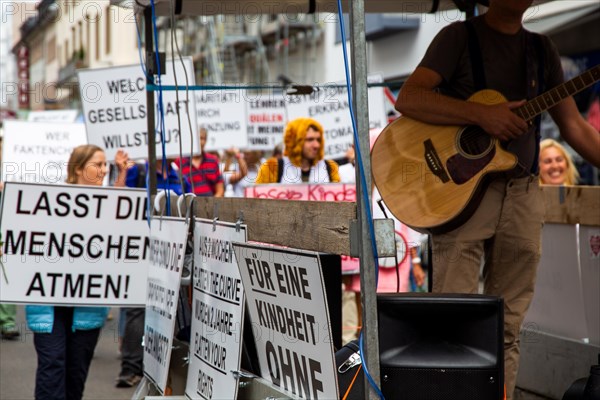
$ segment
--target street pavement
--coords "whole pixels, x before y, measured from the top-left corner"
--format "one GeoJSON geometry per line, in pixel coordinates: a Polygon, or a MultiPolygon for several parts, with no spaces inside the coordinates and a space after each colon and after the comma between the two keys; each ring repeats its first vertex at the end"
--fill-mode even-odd
{"type": "MultiPolygon", "coordinates": [[[[33,342],[33,333],[26,328],[23,306],[18,306],[17,321],[22,335],[17,341],[0,340],[0,400],[25,400],[34,399],[35,376],[37,360],[33,342]]],[[[91,400],[110,400],[131,399],[135,388],[115,388],[115,380],[120,370],[120,362],[118,355],[117,325],[119,312],[118,308],[112,308],[113,319],[106,322],[101,334],[90,369],[84,392],[84,399],[91,400]]]]}

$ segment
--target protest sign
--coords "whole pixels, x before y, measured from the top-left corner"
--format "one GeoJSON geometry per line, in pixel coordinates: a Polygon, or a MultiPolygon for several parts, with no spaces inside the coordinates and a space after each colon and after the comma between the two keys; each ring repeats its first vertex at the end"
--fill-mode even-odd
{"type": "Polygon", "coordinates": [[[159,389],[161,394],[165,394],[169,369],[178,302],[178,296],[187,240],[188,225],[184,219],[163,217],[151,219],[150,227],[150,241],[146,307],[144,334],[144,375],[152,381],[159,389]]]}
{"type": "MultiPolygon", "coordinates": [[[[322,85],[310,95],[286,96],[288,120],[303,117],[313,118],[323,126],[325,143],[325,158],[330,159],[344,158],[348,148],[354,141],[352,124],[349,109],[347,90],[343,84],[322,85]]],[[[369,109],[369,129],[383,129],[388,123],[385,109],[383,87],[370,87],[368,91],[369,109]]],[[[369,83],[381,82],[381,77],[368,77],[369,83]]]]}
{"type": "Polygon", "coordinates": [[[246,242],[246,226],[229,223],[215,223],[211,220],[195,220],[192,319],[190,347],[190,360],[185,395],[192,399],[237,399],[238,381],[234,374],[240,367],[244,313],[244,292],[232,244],[234,242],[246,242]]]}
{"type": "MultiPolygon", "coordinates": [[[[147,159],[147,144],[148,137],[147,128],[146,79],[139,65],[98,69],[78,70],[78,76],[81,96],[89,143],[97,145],[105,150],[107,159],[112,162],[118,149],[125,149],[132,159],[147,159]]],[[[194,152],[198,150],[198,134],[195,116],[196,112],[194,97],[190,95],[189,102],[184,94],[180,93],[178,102],[175,91],[166,91],[162,93],[165,131],[161,138],[161,125],[159,124],[156,133],[156,155],[161,158],[163,154],[161,139],[165,142],[166,157],[180,157],[180,142],[184,153],[188,155],[193,144],[194,152]],[[178,113],[180,114],[181,133],[178,126],[178,113]],[[191,133],[188,122],[188,111],[191,119],[191,133]]],[[[186,71],[190,79],[190,86],[194,84],[193,64],[190,58],[184,58],[185,68],[178,60],[175,64],[175,71],[180,85],[186,71]]],[[[166,74],[161,77],[162,85],[174,85],[173,64],[169,59],[166,63],[166,74]]],[[[155,118],[158,123],[161,119],[158,104],[160,96],[158,90],[155,94],[155,118]]]]}
{"type": "Polygon", "coordinates": [[[333,183],[314,184],[309,183],[305,184],[264,184],[251,186],[245,188],[245,197],[250,198],[289,200],[329,201],[355,201],[356,197],[356,193],[355,184],[333,183]]]}
{"type": "MultiPolygon", "coordinates": [[[[599,289],[600,277],[600,227],[581,224],[579,231],[579,239],[580,247],[579,252],[581,271],[582,294],[585,314],[587,323],[589,343],[596,345],[600,345],[600,293],[599,289]]],[[[563,269],[566,264],[556,266],[563,269]]],[[[569,295],[572,296],[573,292],[569,295]]]]}
{"type": "Polygon", "coordinates": [[[204,127],[208,133],[208,137],[205,149],[207,151],[223,150],[232,147],[243,148],[247,147],[246,102],[246,92],[241,85],[239,89],[226,89],[204,90],[195,92],[198,127],[200,128],[204,127]]]}
{"type": "Polygon", "coordinates": [[[31,111],[28,115],[28,122],[61,123],[74,123],[76,120],[78,114],[78,110],[50,110],[46,111],[31,111]]]}
{"type": "Polygon", "coordinates": [[[70,123],[55,123],[51,124],[39,122],[30,122],[6,120],[4,124],[4,133],[2,149],[2,180],[9,182],[60,183],[66,181],[67,171],[67,163],[73,148],[87,143],[84,124],[70,123]]]}
{"type": "Polygon", "coordinates": [[[148,225],[145,219],[145,192],[140,190],[108,188],[78,185],[47,185],[7,182],[3,191],[0,230],[3,242],[3,276],[0,280],[0,302],[75,305],[140,306],[145,304],[147,268],[149,253],[148,225]]]}
{"type": "Polygon", "coordinates": [[[254,99],[247,100],[248,134],[248,150],[264,150],[271,151],[278,144],[283,142],[283,135],[287,120],[287,116],[285,100],[283,94],[271,94],[267,96],[259,96],[254,99]]]}
{"type": "Polygon", "coordinates": [[[331,338],[331,330],[318,254],[312,252],[236,243],[234,248],[247,298],[248,311],[251,318],[262,377],[295,398],[318,399],[339,399],[333,348],[331,338]]]}

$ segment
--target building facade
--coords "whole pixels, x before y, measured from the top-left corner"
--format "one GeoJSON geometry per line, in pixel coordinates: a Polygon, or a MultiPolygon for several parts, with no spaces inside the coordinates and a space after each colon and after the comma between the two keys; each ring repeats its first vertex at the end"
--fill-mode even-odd
{"type": "Polygon", "coordinates": [[[31,4],[23,6],[29,8],[25,14],[26,18],[20,26],[18,37],[13,46],[13,53],[18,54],[21,48],[29,49],[29,103],[20,107],[32,110],[80,108],[79,90],[77,83],[76,70],[86,68],[103,68],[113,66],[139,63],[138,50],[138,41],[133,10],[119,7],[114,1],[102,0],[90,2],[63,0],[44,0],[35,4],[35,12],[30,11],[31,4]]]}

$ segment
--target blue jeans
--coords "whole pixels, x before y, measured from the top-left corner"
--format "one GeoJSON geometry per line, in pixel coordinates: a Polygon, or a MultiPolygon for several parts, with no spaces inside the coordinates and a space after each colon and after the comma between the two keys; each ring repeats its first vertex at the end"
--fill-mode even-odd
{"type": "Polygon", "coordinates": [[[73,315],[73,307],[58,307],[54,308],[54,321],[52,333],[34,333],[34,343],[38,359],[38,364],[36,375],[35,396],[36,400],[81,400],[89,368],[100,333],[100,328],[89,330],[72,331],[73,315]]]}

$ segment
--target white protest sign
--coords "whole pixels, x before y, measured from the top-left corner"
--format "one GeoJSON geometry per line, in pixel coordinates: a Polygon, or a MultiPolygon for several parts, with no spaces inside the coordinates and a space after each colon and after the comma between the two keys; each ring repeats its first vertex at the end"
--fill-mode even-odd
{"type": "Polygon", "coordinates": [[[223,150],[231,147],[246,148],[247,144],[246,107],[246,92],[241,85],[240,89],[232,90],[225,89],[195,91],[198,128],[205,127],[208,133],[208,137],[205,149],[206,151],[223,150]]]}
{"type": "MultiPolygon", "coordinates": [[[[321,86],[310,95],[294,96],[286,96],[288,116],[289,120],[302,117],[313,118],[323,126],[325,143],[325,158],[332,159],[343,158],[348,148],[354,141],[352,123],[350,115],[348,99],[346,87],[342,84],[325,85],[321,86]]],[[[381,129],[388,125],[384,102],[383,87],[370,87],[368,91],[369,109],[369,129],[381,129]]],[[[381,81],[381,77],[369,77],[369,83],[376,83],[381,81]]]]}
{"type": "Polygon", "coordinates": [[[4,121],[4,133],[2,149],[2,181],[45,183],[60,183],[65,181],[67,176],[67,163],[73,148],[87,143],[85,128],[84,124],[71,123],[67,124],[17,121],[8,120],[4,121]]]}
{"type": "MultiPolygon", "coordinates": [[[[583,304],[587,323],[589,343],[599,347],[600,343],[600,227],[596,226],[580,225],[579,236],[580,249],[579,249],[582,290],[583,304]]],[[[557,265],[564,269],[564,265],[557,265]]]]}
{"type": "Polygon", "coordinates": [[[28,122],[63,123],[74,123],[76,119],[78,114],[78,110],[50,110],[46,111],[31,111],[28,115],[28,122]]]}
{"type": "MultiPolygon", "coordinates": [[[[98,69],[78,70],[78,76],[81,96],[89,143],[98,145],[105,150],[107,159],[112,162],[118,149],[125,149],[133,160],[147,158],[147,128],[146,79],[139,65],[98,69]]],[[[197,129],[195,117],[196,113],[194,97],[190,95],[189,105],[184,93],[179,92],[179,102],[174,91],[163,91],[164,125],[165,126],[164,139],[167,157],[179,157],[180,141],[185,155],[193,144],[195,152],[198,148],[197,129]],[[192,125],[192,132],[190,132],[187,115],[188,107],[192,125]],[[178,111],[181,119],[181,135],[178,126],[178,111]]],[[[175,64],[175,70],[180,84],[186,72],[191,81],[190,85],[194,84],[193,64],[190,58],[184,58],[185,69],[178,60],[175,64]]],[[[174,85],[173,64],[169,59],[166,63],[166,74],[161,77],[162,85],[174,85]]],[[[161,143],[161,127],[159,124],[156,133],[156,155],[160,158],[163,154],[161,143]]],[[[155,91],[155,120],[160,122],[160,114],[158,110],[159,92],[155,91]]]]}
{"type": "Polygon", "coordinates": [[[335,399],[339,398],[330,324],[319,259],[316,253],[296,250],[236,243],[234,247],[247,299],[247,304],[254,330],[254,334],[262,377],[295,398],[318,399],[335,399]]]}
{"type": "Polygon", "coordinates": [[[268,96],[260,96],[247,102],[248,134],[248,150],[272,150],[278,144],[283,142],[283,136],[287,120],[284,94],[271,94],[268,96]]]}
{"type": "Polygon", "coordinates": [[[3,191],[0,230],[4,244],[3,249],[4,276],[0,280],[0,301],[11,303],[27,303],[73,305],[139,306],[145,305],[149,250],[149,230],[145,218],[146,194],[143,190],[108,188],[78,185],[47,185],[7,182],[3,191]]]}
{"type": "Polygon", "coordinates": [[[144,334],[144,374],[160,389],[161,394],[165,394],[171,356],[174,330],[178,303],[178,296],[187,240],[188,225],[183,218],[152,218],[150,229],[151,234],[150,243],[150,249],[144,334]]]}
{"type": "Polygon", "coordinates": [[[232,242],[246,242],[246,226],[241,224],[238,230],[235,223],[219,223],[213,224],[212,220],[197,219],[195,223],[194,238],[194,261],[192,317],[190,347],[190,360],[185,395],[192,399],[237,399],[238,382],[234,372],[240,368],[244,311],[244,291],[233,249],[232,242]]]}

